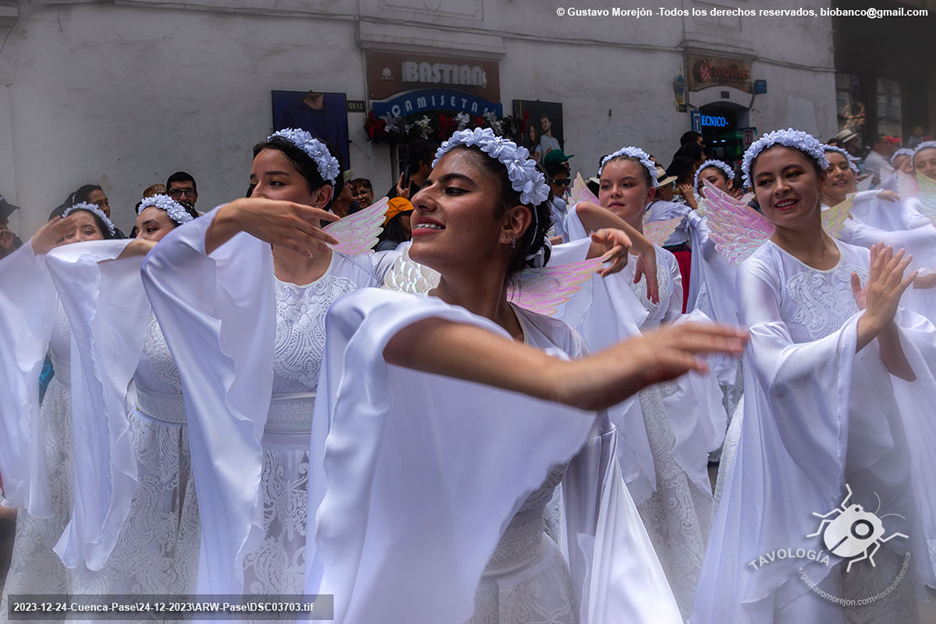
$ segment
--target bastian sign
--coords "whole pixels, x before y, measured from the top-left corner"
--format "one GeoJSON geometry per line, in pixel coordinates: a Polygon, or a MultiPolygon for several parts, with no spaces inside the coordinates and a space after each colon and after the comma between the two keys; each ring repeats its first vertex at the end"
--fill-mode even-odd
{"type": "Polygon", "coordinates": [[[727,58],[705,55],[686,54],[686,62],[690,91],[697,91],[714,86],[730,86],[748,93],[752,92],[751,69],[751,64],[750,60],[727,58]]]}
{"type": "Polygon", "coordinates": [[[367,84],[373,112],[378,116],[389,113],[395,116],[405,116],[425,111],[440,110],[481,115],[486,112],[495,112],[498,116],[502,115],[499,86],[499,68],[497,63],[488,60],[452,58],[403,53],[368,52],[367,57],[367,84]]]}

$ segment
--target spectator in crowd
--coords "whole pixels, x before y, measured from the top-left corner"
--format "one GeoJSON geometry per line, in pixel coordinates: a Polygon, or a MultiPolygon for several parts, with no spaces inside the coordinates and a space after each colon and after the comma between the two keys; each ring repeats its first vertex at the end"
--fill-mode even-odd
{"type": "Polygon", "coordinates": [[[680,137],[680,147],[674,154],[672,160],[675,160],[676,157],[682,155],[683,149],[689,145],[696,144],[700,146],[704,149],[705,146],[703,138],[701,134],[695,131],[687,131],[680,137]]]}
{"type": "Polygon", "coordinates": [[[397,184],[387,194],[388,198],[400,196],[410,200],[421,188],[423,183],[431,173],[436,151],[440,145],[426,139],[416,139],[408,145],[408,169],[403,171],[397,184]]]}
{"type": "MultiPolygon", "coordinates": [[[[550,209],[553,228],[552,238],[554,243],[561,243],[564,235],[564,225],[567,214],[567,202],[565,201],[571,181],[567,160],[560,160],[555,157],[551,160],[547,160],[543,165],[548,183],[553,194],[552,203],[550,209]]],[[[564,156],[560,151],[554,150],[548,155],[558,154],[564,156]]]]}
{"type": "Polygon", "coordinates": [[[925,135],[925,130],[922,125],[918,125],[913,129],[912,133],[907,142],[907,147],[914,148],[922,142],[929,139],[925,135]]]}
{"type": "Polygon", "coordinates": [[[875,135],[871,151],[868,154],[865,159],[865,172],[873,175],[873,183],[876,187],[884,180],[890,177],[894,173],[894,169],[891,164],[890,160],[900,143],[899,139],[882,134],[875,135]]]}
{"type": "Polygon", "coordinates": [[[834,139],[836,141],[835,145],[844,149],[853,156],[857,156],[859,134],[850,128],[840,130],[834,139]]]}
{"type": "Polygon", "coordinates": [[[414,207],[410,201],[401,197],[397,197],[389,199],[383,230],[379,236],[375,251],[387,251],[394,250],[402,243],[412,239],[412,228],[410,220],[414,207]]]}
{"type": "Polygon", "coordinates": [[[144,190],[143,194],[143,198],[147,198],[159,194],[167,194],[166,192],[167,190],[165,185],[161,183],[157,183],[149,186],[144,190]]]}
{"type": "Polygon", "coordinates": [[[13,252],[23,244],[21,240],[9,229],[8,224],[10,215],[20,208],[11,204],[0,194],[0,259],[1,259],[13,252]]]}
{"type": "Polygon", "coordinates": [[[361,206],[354,200],[350,181],[353,176],[353,170],[346,170],[340,179],[344,181],[340,188],[336,186],[332,201],[328,208],[332,212],[342,218],[361,210],[361,206]]]}
{"type": "Polygon", "coordinates": [[[352,196],[361,209],[367,208],[374,203],[374,194],[372,184],[370,180],[365,178],[354,178],[350,183],[352,196]]]}
{"type": "Polygon", "coordinates": [[[184,201],[195,208],[198,196],[196,180],[191,175],[183,171],[178,171],[169,177],[166,183],[166,193],[173,199],[177,201],[184,201]]]}
{"type": "MultiPolygon", "coordinates": [[[[80,187],[68,196],[63,204],[54,209],[50,215],[50,220],[54,217],[59,217],[70,207],[75,204],[84,202],[96,205],[109,219],[111,214],[111,210],[108,198],[100,185],[92,184],[87,184],[80,187]]],[[[115,227],[115,232],[113,238],[118,239],[128,238],[120,229],[115,227]]]]}
{"type": "Polygon", "coordinates": [[[702,162],[696,162],[691,156],[679,156],[673,160],[666,172],[668,177],[675,177],[675,192],[673,202],[680,203],[690,206],[693,210],[697,208],[693,184],[696,168],[702,162]]]}

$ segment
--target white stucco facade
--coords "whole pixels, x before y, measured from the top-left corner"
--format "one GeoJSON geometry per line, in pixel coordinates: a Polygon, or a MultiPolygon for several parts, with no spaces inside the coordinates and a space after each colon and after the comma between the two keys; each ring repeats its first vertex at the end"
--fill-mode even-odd
{"type": "MultiPolygon", "coordinates": [[[[26,238],[69,193],[83,183],[101,183],[110,198],[115,222],[127,232],[133,224],[133,206],[146,186],[163,181],[175,170],[187,170],[198,179],[200,210],[243,195],[247,189],[252,147],[272,130],[271,90],[346,92],[348,100],[366,100],[365,52],[385,50],[494,60],[499,63],[501,101],[507,114],[514,99],[562,102],[566,154],[574,154],[573,169],[592,175],[600,156],[625,144],[638,144],[668,162],[682,133],[690,128],[689,113],[676,111],[673,83],[684,70],[687,50],[748,59],[753,79],[767,79],[768,94],[733,94],[750,108],[749,123],[762,131],[792,125],[825,137],[834,134],[836,117],[830,18],[558,17],[557,9],[627,7],[634,3],[571,2],[563,0],[205,0],[193,3],[121,2],[0,2],[0,38],[7,36],[0,60],[0,193],[25,209],[13,215],[11,227],[26,238]]],[[[348,113],[354,175],[371,178],[378,194],[391,186],[390,148],[367,142],[363,113],[348,113]]],[[[720,0],[721,7],[774,8],[767,0],[720,0]]],[[[667,7],[688,10],[716,4],[674,0],[667,7]]],[[[802,0],[794,6],[818,10],[827,0],[802,0]]],[[[692,104],[714,96],[690,93],[692,104]]]]}

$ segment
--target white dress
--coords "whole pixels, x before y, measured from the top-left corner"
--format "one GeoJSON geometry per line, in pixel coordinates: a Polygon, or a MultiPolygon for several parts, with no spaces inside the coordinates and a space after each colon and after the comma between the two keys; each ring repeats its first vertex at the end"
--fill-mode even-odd
{"type": "Polygon", "coordinates": [[[690,622],[759,622],[915,622],[914,586],[934,584],[934,493],[932,488],[934,424],[925,411],[936,399],[936,381],[931,373],[936,362],[936,328],[919,316],[901,309],[897,319],[902,347],[918,379],[907,383],[891,376],[883,366],[875,340],[856,355],[856,325],[860,316],[849,281],[853,272],[868,280],[868,251],[838,242],[841,259],[836,267],[823,271],[809,268],[768,240],[738,270],[739,318],[752,334],[745,356],[744,412],[736,458],[727,473],[690,622]],[[876,567],[858,560],[848,572],[836,539],[824,543],[817,514],[827,514],[843,503],[847,484],[865,510],[878,510],[887,536],[897,531],[910,537],[889,540],[875,555],[876,567]],[[905,551],[912,554],[905,578],[900,572],[905,551]],[[837,599],[856,601],[852,606],[838,607],[837,599]],[[900,574],[902,579],[890,593],[887,589],[900,574]],[[870,604],[857,603],[878,596],[870,604]]]}
{"type": "MultiPolygon", "coordinates": [[[[418,624],[589,622],[681,622],[670,590],[621,477],[614,450],[617,436],[606,418],[489,387],[387,365],[382,356],[385,345],[401,328],[429,317],[470,324],[507,337],[502,328],[438,299],[366,288],[341,299],[328,314],[329,334],[313,423],[309,513],[317,518],[316,531],[310,535],[306,594],[334,594],[336,622],[346,624],[382,621],[418,624]],[[561,529],[547,534],[551,493],[561,480],[561,529]]],[[[564,323],[514,307],[527,343],[560,358],[579,354],[582,342],[564,323]]]]}
{"type": "Polygon", "coordinates": [[[204,254],[204,236],[216,211],[174,230],[149,254],[143,268],[144,283],[180,371],[191,440],[194,478],[198,485],[202,535],[198,592],[226,594],[301,594],[304,583],[309,438],[318,377],[325,342],[324,317],[330,306],[343,294],[376,283],[370,258],[345,256],[334,251],[328,271],[312,284],[299,286],[274,279],[270,246],[246,234],[240,234],[210,255],[204,254]]]}
{"type": "Polygon", "coordinates": [[[54,548],[70,518],[73,499],[74,448],[72,434],[70,376],[70,327],[44,266],[44,259],[36,257],[28,243],[0,262],[0,331],[4,347],[0,352],[0,378],[5,387],[0,394],[0,467],[3,475],[6,499],[3,506],[18,507],[12,559],[0,603],[0,621],[8,621],[8,595],[25,593],[64,594],[67,590],[65,569],[54,548]],[[47,349],[51,356],[55,373],[40,408],[38,390],[39,373],[47,349]]]}
{"type": "MultiPolygon", "coordinates": [[[[677,380],[645,388],[638,393],[634,402],[626,402],[609,410],[611,418],[623,436],[618,448],[623,473],[684,616],[689,615],[713,514],[711,485],[707,470],[709,453],[721,446],[727,427],[727,417],[722,402],[722,394],[715,377],[690,374],[677,380]]],[[[666,323],[689,320],[707,321],[702,313],[682,316],[682,283],[677,260],[671,252],[656,247],[659,303],[650,302],[646,290],[646,280],[633,284],[636,261],[633,257],[624,270],[603,280],[595,279],[593,301],[579,326],[591,350],[599,350],[626,336],[620,331],[612,331],[621,318],[629,315],[639,331],[651,331],[666,323]]],[[[585,231],[573,208],[567,221],[567,231],[583,238],[585,231]]]]}
{"type": "Polygon", "coordinates": [[[73,516],[56,548],[68,570],[70,592],[92,594],[185,594],[194,592],[198,557],[199,524],[179,375],[146,298],[140,278],[141,257],[117,258],[130,241],[99,241],[74,244],[51,251],[46,262],[71,321],[73,337],[73,416],[75,443],[75,504],[73,516]]]}

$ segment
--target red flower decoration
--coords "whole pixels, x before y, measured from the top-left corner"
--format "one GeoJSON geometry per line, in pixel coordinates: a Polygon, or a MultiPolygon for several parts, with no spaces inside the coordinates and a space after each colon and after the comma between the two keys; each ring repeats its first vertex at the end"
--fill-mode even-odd
{"type": "Polygon", "coordinates": [[[372,110],[368,116],[367,120],[364,125],[366,131],[370,140],[372,140],[376,137],[384,137],[387,135],[386,128],[386,122],[383,120],[377,119],[372,110]]]}
{"type": "Polygon", "coordinates": [[[454,133],[457,127],[454,117],[440,114],[438,118],[438,129],[437,133],[440,138],[446,139],[454,133]]]}

